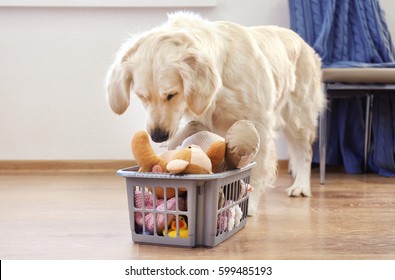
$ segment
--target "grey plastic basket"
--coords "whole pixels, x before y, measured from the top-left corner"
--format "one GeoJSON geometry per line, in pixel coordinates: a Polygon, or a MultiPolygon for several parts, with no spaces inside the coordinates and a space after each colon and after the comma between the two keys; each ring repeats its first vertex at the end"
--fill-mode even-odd
{"type": "Polygon", "coordinates": [[[137,173],[138,167],[125,168],[117,171],[118,175],[125,177],[126,181],[129,210],[130,223],[133,241],[139,243],[191,247],[201,246],[214,247],[229,238],[245,226],[247,219],[249,193],[245,189],[245,184],[249,184],[251,171],[256,163],[252,163],[244,168],[208,175],[179,175],[152,173],[137,173]],[[161,200],[157,198],[155,194],[159,187],[163,190],[176,192],[174,198],[165,197],[161,200]],[[236,220],[232,229],[233,219],[229,226],[228,214],[237,209],[239,215],[236,220]],[[182,228],[183,222],[179,219],[184,219],[188,226],[188,237],[182,235],[182,228]],[[175,229],[172,233],[176,237],[169,237],[171,229],[167,228],[174,220],[175,229]]]}

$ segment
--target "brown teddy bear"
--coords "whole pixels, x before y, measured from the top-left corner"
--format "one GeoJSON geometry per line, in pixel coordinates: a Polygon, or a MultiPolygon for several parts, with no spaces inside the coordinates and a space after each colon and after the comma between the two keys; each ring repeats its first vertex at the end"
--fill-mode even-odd
{"type": "MultiPolygon", "coordinates": [[[[193,145],[177,150],[168,151],[159,155],[156,154],[151,145],[148,134],[144,131],[139,131],[134,134],[131,143],[131,148],[135,160],[139,166],[139,172],[161,172],[177,174],[181,173],[186,174],[208,174],[212,173],[212,162],[215,164],[224,158],[225,152],[225,144],[222,142],[213,142],[206,154],[199,146],[193,145]]],[[[164,193],[163,188],[155,188],[155,192],[158,198],[164,198],[164,193]]],[[[172,188],[167,188],[166,194],[168,198],[174,197],[176,191],[172,188]]],[[[180,194],[182,194],[183,190],[180,190],[180,194]]]]}
{"type": "Polygon", "coordinates": [[[216,163],[223,159],[225,154],[225,144],[221,141],[213,142],[208,148],[206,154],[198,145],[190,145],[180,150],[173,150],[157,155],[153,149],[150,143],[148,134],[144,131],[137,131],[132,139],[131,147],[134,158],[139,166],[139,172],[151,172],[154,170],[162,170],[162,172],[171,173],[198,174],[207,174],[212,173],[212,162],[216,163]]]}

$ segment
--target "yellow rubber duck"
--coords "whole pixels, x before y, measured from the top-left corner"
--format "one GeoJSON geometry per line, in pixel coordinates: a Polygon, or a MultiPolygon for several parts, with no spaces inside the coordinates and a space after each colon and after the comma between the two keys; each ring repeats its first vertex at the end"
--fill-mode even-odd
{"type": "MultiPolygon", "coordinates": [[[[186,222],[184,217],[183,216],[179,216],[179,236],[182,238],[188,238],[188,227],[187,222],[186,222]]],[[[172,238],[176,238],[177,236],[177,229],[176,218],[174,218],[171,223],[171,225],[169,229],[168,230],[168,236],[172,238]]],[[[165,237],[166,235],[166,231],[164,228],[162,232],[165,237]]]]}

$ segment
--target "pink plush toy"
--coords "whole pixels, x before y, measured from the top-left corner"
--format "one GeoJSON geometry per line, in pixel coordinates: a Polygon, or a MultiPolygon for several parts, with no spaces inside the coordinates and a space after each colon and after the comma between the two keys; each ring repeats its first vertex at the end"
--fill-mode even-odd
{"type": "MultiPolygon", "coordinates": [[[[186,207],[185,199],[181,197],[178,198],[178,209],[176,209],[177,202],[175,197],[174,197],[167,200],[166,211],[170,210],[174,210],[185,211],[186,207]]],[[[155,222],[154,213],[145,213],[145,222],[146,230],[149,234],[153,235],[154,231],[154,224],[155,222]]],[[[150,192],[146,191],[144,194],[144,201],[145,209],[150,210],[154,208],[154,195],[150,192]]],[[[165,218],[164,214],[156,214],[156,230],[157,234],[161,234],[163,229],[165,228],[165,218]]],[[[135,207],[143,209],[143,195],[141,191],[135,191],[135,207]]],[[[159,199],[157,198],[155,202],[156,210],[161,211],[165,211],[165,203],[164,199],[159,199]]],[[[143,218],[142,212],[136,211],[135,216],[135,222],[142,228],[144,223],[143,218]]],[[[175,216],[172,214],[167,214],[167,228],[171,223],[175,216]]]]}
{"type": "Polygon", "coordinates": [[[240,223],[243,213],[239,205],[235,204],[237,205],[232,206],[235,202],[231,200],[227,200],[224,205],[224,211],[218,214],[217,219],[217,234],[224,233],[222,232],[228,231],[232,231],[234,227],[237,227],[240,223]]]}

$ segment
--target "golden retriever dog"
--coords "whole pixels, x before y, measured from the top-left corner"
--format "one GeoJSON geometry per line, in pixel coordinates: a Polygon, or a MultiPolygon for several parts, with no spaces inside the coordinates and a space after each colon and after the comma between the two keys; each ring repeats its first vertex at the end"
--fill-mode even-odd
{"type": "Polygon", "coordinates": [[[179,12],[170,15],[167,22],[160,26],[133,37],[123,44],[108,72],[106,85],[109,104],[115,113],[122,114],[128,107],[130,100],[130,92],[134,92],[142,102],[147,112],[146,128],[154,142],[164,142],[174,136],[182,120],[197,120],[216,133],[223,136],[230,126],[239,120],[247,119],[254,123],[260,135],[261,145],[256,159],[257,167],[252,170],[251,183],[254,189],[249,202],[249,215],[257,214],[259,198],[265,189],[272,187],[277,173],[277,163],[275,142],[278,129],[282,128],[287,141],[292,173],[295,179],[293,184],[287,190],[289,196],[311,196],[310,177],[312,154],[312,144],[315,138],[318,115],[324,106],[325,100],[321,84],[320,60],[313,50],[295,33],[290,30],[274,26],[245,27],[231,22],[210,22],[193,13],[179,12]]]}

